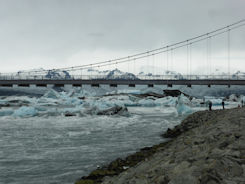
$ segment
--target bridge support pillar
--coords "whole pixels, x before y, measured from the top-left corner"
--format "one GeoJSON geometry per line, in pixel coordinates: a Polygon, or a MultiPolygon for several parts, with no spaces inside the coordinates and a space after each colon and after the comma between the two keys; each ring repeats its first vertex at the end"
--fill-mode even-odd
{"type": "Polygon", "coordinates": [[[47,84],[36,84],[36,87],[47,87],[47,84]]]}
{"type": "Polygon", "coordinates": [[[30,84],[18,84],[18,87],[30,87],[30,84]]]}
{"type": "Polygon", "coordinates": [[[211,84],[208,84],[209,89],[211,86],[211,84]]]}
{"type": "Polygon", "coordinates": [[[191,84],[187,84],[187,87],[191,88],[192,87],[191,84]]]}
{"type": "Polygon", "coordinates": [[[13,85],[11,84],[1,84],[0,87],[13,87],[13,85]]]}
{"type": "Polygon", "coordinates": [[[110,84],[110,87],[117,87],[117,84],[110,84]]]}
{"type": "Polygon", "coordinates": [[[82,87],[82,84],[72,84],[72,87],[82,87]]]}
{"type": "Polygon", "coordinates": [[[135,84],[129,84],[128,87],[135,87],[135,84]]]}
{"type": "Polygon", "coordinates": [[[91,87],[100,87],[100,85],[98,84],[91,84],[91,87]]]}

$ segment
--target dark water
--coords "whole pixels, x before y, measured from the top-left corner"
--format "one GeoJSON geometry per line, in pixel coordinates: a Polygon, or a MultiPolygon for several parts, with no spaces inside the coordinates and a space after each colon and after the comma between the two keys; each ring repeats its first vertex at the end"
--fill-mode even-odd
{"type": "Polygon", "coordinates": [[[162,108],[133,108],[129,110],[133,112],[130,117],[123,117],[93,116],[69,118],[59,117],[53,117],[45,118],[41,117],[17,119],[11,118],[0,118],[0,183],[19,183],[23,184],[60,183],[73,183],[82,176],[86,175],[98,165],[102,165],[107,163],[118,157],[124,157],[129,154],[134,152],[143,147],[152,145],[164,141],[160,136],[167,127],[172,126],[180,122],[180,118],[177,118],[174,110],[162,108]]]}

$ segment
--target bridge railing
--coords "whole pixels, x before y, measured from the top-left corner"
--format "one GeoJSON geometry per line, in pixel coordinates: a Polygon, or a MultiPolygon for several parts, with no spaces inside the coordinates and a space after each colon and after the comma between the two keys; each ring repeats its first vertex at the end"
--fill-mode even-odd
{"type": "Polygon", "coordinates": [[[130,76],[124,75],[115,75],[111,76],[105,75],[74,75],[67,77],[48,77],[44,75],[0,75],[0,80],[97,80],[101,79],[105,80],[109,79],[122,80],[139,80],[137,79],[144,80],[213,80],[211,79],[218,80],[229,80],[227,79],[236,80],[243,80],[245,79],[245,75],[128,75],[130,76]]]}

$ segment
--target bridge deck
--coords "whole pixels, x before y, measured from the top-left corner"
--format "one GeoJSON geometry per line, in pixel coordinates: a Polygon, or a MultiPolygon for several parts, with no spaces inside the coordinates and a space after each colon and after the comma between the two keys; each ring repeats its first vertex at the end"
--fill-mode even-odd
{"type": "Polygon", "coordinates": [[[59,86],[66,85],[75,85],[73,86],[80,85],[131,85],[245,85],[245,80],[193,80],[138,80],[140,79],[134,80],[130,80],[102,79],[82,80],[81,79],[67,80],[56,80],[50,79],[52,80],[0,80],[0,86],[17,85],[21,86],[34,85],[41,85],[39,86],[46,85],[61,85],[59,86]]]}

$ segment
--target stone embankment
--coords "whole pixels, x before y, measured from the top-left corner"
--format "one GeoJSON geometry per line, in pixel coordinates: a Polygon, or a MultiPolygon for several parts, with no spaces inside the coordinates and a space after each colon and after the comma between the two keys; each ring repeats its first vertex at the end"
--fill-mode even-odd
{"type": "Polygon", "coordinates": [[[237,108],[228,110],[206,111],[196,112],[185,119],[182,123],[171,130],[169,129],[163,136],[172,139],[167,142],[157,145],[150,148],[146,148],[130,156],[123,160],[119,159],[105,167],[94,171],[88,176],[76,182],[82,184],[92,184],[96,183],[113,184],[220,184],[245,184],[245,108],[237,108]]]}

